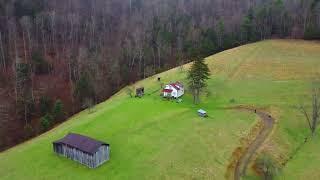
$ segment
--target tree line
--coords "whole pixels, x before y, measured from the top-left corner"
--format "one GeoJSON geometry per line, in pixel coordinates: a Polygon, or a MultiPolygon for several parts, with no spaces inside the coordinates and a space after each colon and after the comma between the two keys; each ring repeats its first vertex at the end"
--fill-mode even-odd
{"type": "Polygon", "coordinates": [[[21,120],[21,127],[32,124],[32,119],[42,117],[44,126],[53,116],[51,110],[41,114],[41,98],[50,97],[54,101],[62,102],[67,117],[83,108],[104,100],[125,85],[190,61],[197,55],[204,57],[234,47],[247,43],[272,38],[295,38],[320,39],[320,5],[319,0],[251,0],[247,1],[219,0],[110,0],[67,0],[63,1],[55,0],[1,0],[0,7],[0,79],[5,88],[13,89],[15,103],[13,107],[16,111],[14,118],[21,120]]]}

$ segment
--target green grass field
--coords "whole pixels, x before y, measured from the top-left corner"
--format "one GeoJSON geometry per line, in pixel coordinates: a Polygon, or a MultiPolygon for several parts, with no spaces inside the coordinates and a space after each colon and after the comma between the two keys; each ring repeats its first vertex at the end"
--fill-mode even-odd
{"type": "MultiPolygon", "coordinates": [[[[153,179],[224,179],[234,150],[241,145],[240,139],[244,138],[249,135],[250,130],[258,121],[256,116],[247,112],[223,109],[223,107],[242,105],[254,106],[267,109],[277,120],[273,132],[260,150],[269,152],[281,163],[286,162],[291,155],[293,159],[287,162],[279,175],[279,179],[285,179],[320,178],[320,173],[318,169],[320,157],[320,135],[296,151],[309,133],[304,117],[293,107],[301,102],[309,103],[307,96],[310,90],[312,80],[320,74],[320,43],[314,42],[287,40],[269,40],[240,47],[223,52],[207,58],[212,74],[207,90],[202,96],[202,103],[196,106],[192,104],[192,97],[187,93],[183,98],[183,103],[178,103],[164,100],[159,96],[160,92],[157,77],[161,77],[164,83],[177,80],[185,81],[186,73],[189,65],[171,70],[138,82],[135,87],[144,86],[147,93],[156,92],[141,98],[130,98],[123,89],[111,98],[95,107],[95,112],[90,114],[85,110],[54,129],[32,140],[8,150],[0,154],[0,179],[153,179]],[[97,169],[89,169],[77,163],[54,154],[52,150],[52,142],[69,132],[81,133],[106,142],[111,145],[111,160],[97,169]],[[207,110],[210,117],[202,120],[195,112],[200,108],[207,110]]],[[[256,179],[254,172],[249,170],[247,179],[256,179]]]]}

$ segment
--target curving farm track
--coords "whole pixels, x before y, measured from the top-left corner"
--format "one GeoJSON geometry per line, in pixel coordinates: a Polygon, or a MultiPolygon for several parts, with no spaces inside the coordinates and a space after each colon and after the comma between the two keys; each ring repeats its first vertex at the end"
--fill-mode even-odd
{"type": "Polygon", "coordinates": [[[234,175],[234,179],[236,180],[240,180],[243,175],[245,175],[246,170],[248,165],[252,159],[253,156],[258,149],[263,143],[271,132],[274,124],[274,118],[270,115],[264,112],[260,111],[256,111],[252,109],[246,108],[238,108],[240,109],[249,111],[257,114],[260,118],[263,123],[263,128],[259,133],[254,140],[248,147],[237,162],[235,168],[234,175]]]}

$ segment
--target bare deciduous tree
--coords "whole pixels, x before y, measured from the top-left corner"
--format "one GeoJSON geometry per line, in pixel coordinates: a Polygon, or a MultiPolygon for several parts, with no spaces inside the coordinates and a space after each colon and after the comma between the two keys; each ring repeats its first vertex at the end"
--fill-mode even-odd
{"type": "Polygon", "coordinates": [[[90,115],[92,112],[93,114],[94,102],[92,98],[86,98],[83,103],[83,108],[87,108],[90,115]]]}
{"type": "Polygon", "coordinates": [[[1,63],[3,70],[4,72],[6,69],[6,61],[4,53],[3,45],[2,40],[2,34],[0,31],[0,49],[1,57],[0,55],[1,63]]]}
{"type": "Polygon", "coordinates": [[[311,113],[308,112],[308,106],[306,106],[302,104],[300,104],[298,108],[299,108],[300,112],[304,115],[308,124],[308,126],[311,132],[312,136],[314,136],[316,132],[317,126],[319,123],[320,103],[319,90],[318,88],[314,88],[312,92],[312,98],[311,109],[311,113]]]}

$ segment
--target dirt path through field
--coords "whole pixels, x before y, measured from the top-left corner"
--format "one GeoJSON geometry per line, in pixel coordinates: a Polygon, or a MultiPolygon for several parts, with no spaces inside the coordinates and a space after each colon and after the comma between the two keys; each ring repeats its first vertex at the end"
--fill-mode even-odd
{"type": "Polygon", "coordinates": [[[254,109],[244,108],[238,108],[236,109],[249,111],[257,114],[260,118],[263,123],[263,128],[256,137],[251,143],[246,150],[242,153],[240,158],[237,162],[235,168],[234,175],[234,179],[236,180],[240,180],[243,175],[245,175],[246,170],[248,165],[252,159],[253,156],[258,149],[263,143],[266,139],[272,130],[274,123],[274,118],[268,114],[264,112],[257,110],[256,112],[254,109]]]}

